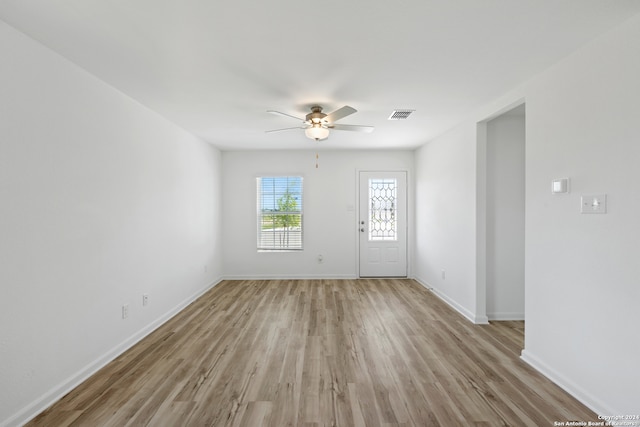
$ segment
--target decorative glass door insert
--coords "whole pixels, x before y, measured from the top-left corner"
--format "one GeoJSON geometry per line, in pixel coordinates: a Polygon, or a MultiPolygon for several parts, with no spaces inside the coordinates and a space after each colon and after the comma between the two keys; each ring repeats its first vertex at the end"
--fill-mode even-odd
{"type": "Polygon", "coordinates": [[[393,178],[387,179],[373,178],[369,180],[369,207],[368,214],[369,230],[368,237],[369,241],[397,241],[397,180],[393,178]]]}

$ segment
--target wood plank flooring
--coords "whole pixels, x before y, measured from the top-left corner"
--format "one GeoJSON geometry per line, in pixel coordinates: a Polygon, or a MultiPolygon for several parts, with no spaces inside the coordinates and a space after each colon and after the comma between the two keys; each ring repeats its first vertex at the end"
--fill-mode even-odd
{"type": "Polygon", "coordinates": [[[446,426],[552,426],[555,421],[597,421],[597,416],[518,358],[523,345],[523,322],[501,322],[490,325],[473,325],[416,282],[405,279],[364,279],[352,280],[223,281],[160,328],[86,381],[28,424],[34,426],[446,426]]]}

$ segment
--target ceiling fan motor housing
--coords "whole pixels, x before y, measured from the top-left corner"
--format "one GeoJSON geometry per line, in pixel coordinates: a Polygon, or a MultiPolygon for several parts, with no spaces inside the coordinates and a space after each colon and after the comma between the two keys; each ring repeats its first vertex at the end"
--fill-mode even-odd
{"type": "Polygon", "coordinates": [[[317,105],[310,108],[312,112],[306,115],[305,118],[308,123],[313,124],[318,124],[322,123],[324,118],[328,115],[324,113],[322,113],[322,107],[317,105]]]}

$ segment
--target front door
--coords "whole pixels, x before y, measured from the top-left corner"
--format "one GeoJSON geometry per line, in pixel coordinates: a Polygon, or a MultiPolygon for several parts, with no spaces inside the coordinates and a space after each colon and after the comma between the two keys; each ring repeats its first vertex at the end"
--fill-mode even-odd
{"type": "Polygon", "coordinates": [[[359,178],[359,233],[360,237],[359,246],[359,277],[407,277],[407,205],[406,172],[367,172],[361,171],[359,178]]]}

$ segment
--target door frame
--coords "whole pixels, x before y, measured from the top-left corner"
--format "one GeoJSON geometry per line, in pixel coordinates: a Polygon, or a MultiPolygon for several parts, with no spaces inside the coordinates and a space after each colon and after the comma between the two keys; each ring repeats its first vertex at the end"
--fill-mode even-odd
{"type": "Polygon", "coordinates": [[[406,250],[406,277],[411,279],[411,262],[413,237],[410,232],[412,229],[413,214],[411,208],[413,205],[411,194],[412,186],[410,185],[411,179],[411,172],[407,169],[374,169],[369,168],[365,169],[355,169],[355,184],[356,188],[355,195],[355,217],[353,222],[356,250],[355,253],[356,278],[361,278],[360,271],[360,239],[359,222],[361,217],[360,206],[360,195],[361,190],[360,181],[360,176],[361,172],[367,173],[374,172],[400,172],[405,173],[406,198],[405,202],[406,216],[406,236],[405,240],[406,250]]]}

